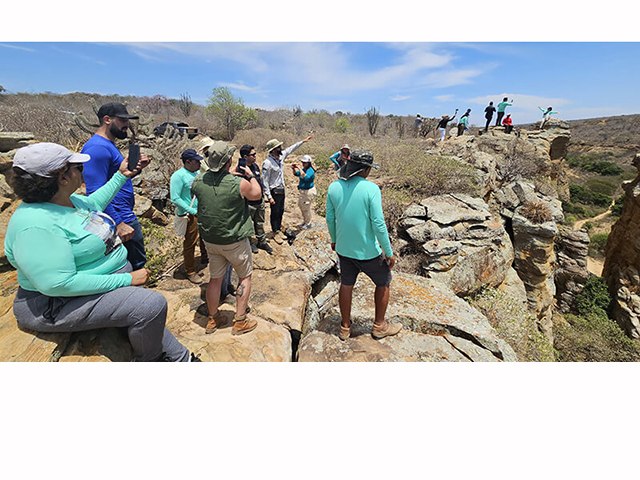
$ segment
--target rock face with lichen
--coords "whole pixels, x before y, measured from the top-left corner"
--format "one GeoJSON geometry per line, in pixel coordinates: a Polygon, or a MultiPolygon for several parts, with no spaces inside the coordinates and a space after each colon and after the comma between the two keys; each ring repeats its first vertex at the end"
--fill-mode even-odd
{"type": "Polygon", "coordinates": [[[622,183],[625,194],[622,213],[619,219],[613,226],[606,245],[603,273],[613,300],[613,315],[616,320],[632,338],[640,338],[640,154],[636,154],[632,164],[639,170],[639,175],[633,180],[622,183]]]}
{"type": "Polygon", "coordinates": [[[457,294],[461,296],[469,295],[486,286],[495,287],[503,282],[506,273],[513,261],[513,247],[500,219],[491,213],[487,204],[483,200],[460,194],[448,194],[430,197],[411,205],[405,210],[398,227],[399,236],[407,241],[404,248],[422,253],[421,267],[424,275],[447,285],[457,294]]]}

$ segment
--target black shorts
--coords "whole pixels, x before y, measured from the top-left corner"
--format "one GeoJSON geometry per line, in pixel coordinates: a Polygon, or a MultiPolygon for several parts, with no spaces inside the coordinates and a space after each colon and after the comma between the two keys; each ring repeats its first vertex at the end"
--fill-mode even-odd
{"type": "Polygon", "coordinates": [[[341,284],[347,286],[354,286],[358,275],[361,272],[365,273],[374,283],[378,287],[385,287],[390,285],[392,277],[390,269],[382,254],[375,258],[368,260],[360,260],[342,256],[338,254],[340,263],[341,277],[341,284]]]}

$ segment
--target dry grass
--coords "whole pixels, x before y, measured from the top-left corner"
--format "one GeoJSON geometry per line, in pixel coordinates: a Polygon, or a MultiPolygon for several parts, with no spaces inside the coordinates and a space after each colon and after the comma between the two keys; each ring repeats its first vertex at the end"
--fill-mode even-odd
{"type": "Polygon", "coordinates": [[[518,210],[520,214],[535,224],[541,224],[552,220],[553,216],[550,208],[545,202],[541,201],[532,201],[527,203],[526,203],[518,210]]]}

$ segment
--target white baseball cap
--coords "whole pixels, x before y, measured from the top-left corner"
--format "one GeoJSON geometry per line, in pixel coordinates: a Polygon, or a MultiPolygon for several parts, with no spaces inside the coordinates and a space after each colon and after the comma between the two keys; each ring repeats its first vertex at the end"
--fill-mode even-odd
{"type": "Polygon", "coordinates": [[[45,142],[28,145],[17,150],[13,159],[13,166],[18,167],[31,174],[49,178],[53,177],[55,172],[60,170],[69,163],[84,163],[90,160],[90,156],[86,154],[74,153],[63,146],[58,144],[45,142]]]}

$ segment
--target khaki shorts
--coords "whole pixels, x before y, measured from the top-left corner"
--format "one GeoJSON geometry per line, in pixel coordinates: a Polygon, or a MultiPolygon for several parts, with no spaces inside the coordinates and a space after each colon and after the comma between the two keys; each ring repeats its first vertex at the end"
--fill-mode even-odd
{"type": "Polygon", "coordinates": [[[209,259],[209,268],[211,278],[219,278],[224,276],[228,264],[231,264],[236,273],[240,279],[245,278],[251,275],[253,269],[252,262],[252,255],[249,238],[246,238],[237,242],[226,245],[221,245],[204,242],[209,259]]]}

